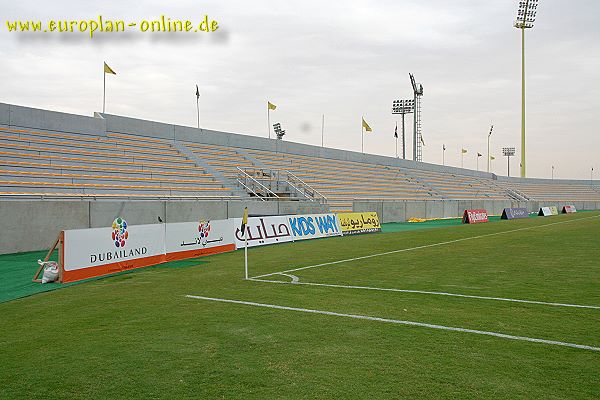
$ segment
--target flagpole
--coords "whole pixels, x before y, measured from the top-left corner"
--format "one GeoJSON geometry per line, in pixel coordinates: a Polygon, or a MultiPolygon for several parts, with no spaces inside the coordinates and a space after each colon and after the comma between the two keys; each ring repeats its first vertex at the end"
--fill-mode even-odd
{"type": "Polygon", "coordinates": [[[402,147],[403,159],[407,158],[406,157],[405,152],[405,115],[403,111],[402,116],[402,147]]]}
{"type": "Polygon", "coordinates": [[[199,98],[197,95],[197,119],[198,129],[200,129],[200,120],[199,103],[199,98]]]}
{"type": "Polygon", "coordinates": [[[443,147],[443,166],[445,166],[445,144],[443,147]]]}
{"type": "Polygon", "coordinates": [[[324,113],[322,116],[322,142],[321,144],[323,148],[324,146],[324,113]]]}
{"type": "Polygon", "coordinates": [[[105,102],[106,84],[106,73],[103,68],[103,113],[105,113],[105,102]]]}
{"type": "Polygon", "coordinates": [[[396,144],[395,142],[396,148],[395,150],[396,154],[396,158],[398,158],[398,143],[397,126],[397,122],[396,120],[395,135],[395,140],[396,144]]]}
{"type": "Polygon", "coordinates": [[[270,110],[269,103],[267,108],[268,110],[268,137],[270,140],[270,110]]]}
{"type": "Polygon", "coordinates": [[[364,155],[364,128],[361,120],[361,151],[364,155]]]}

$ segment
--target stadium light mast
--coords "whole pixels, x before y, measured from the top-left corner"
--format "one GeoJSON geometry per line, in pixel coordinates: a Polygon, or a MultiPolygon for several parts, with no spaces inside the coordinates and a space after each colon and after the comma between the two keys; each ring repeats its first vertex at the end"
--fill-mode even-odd
{"type": "Polygon", "coordinates": [[[525,29],[532,28],[535,20],[538,4],[538,0],[520,0],[516,20],[514,24],[516,28],[521,29],[522,43],[522,66],[522,77],[521,81],[522,87],[521,125],[521,177],[526,177],[526,154],[525,131],[525,29]]]}
{"type": "Polygon", "coordinates": [[[406,160],[406,153],[405,130],[405,114],[409,114],[413,112],[415,108],[414,104],[414,100],[410,99],[404,100],[394,100],[392,107],[392,115],[399,114],[402,116],[402,158],[406,160]]]}
{"type": "Polygon", "coordinates": [[[413,90],[414,96],[414,117],[413,124],[414,122],[413,131],[413,160],[420,162],[422,161],[422,141],[421,134],[422,136],[421,115],[421,101],[423,94],[423,87],[421,83],[417,84],[413,74],[409,72],[409,76],[413,90]]]}
{"type": "Polygon", "coordinates": [[[490,170],[490,137],[491,137],[494,125],[492,123],[487,139],[487,171],[489,174],[490,170]]]}
{"type": "Polygon", "coordinates": [[[515,148],[513,147],[505,147],[501,150],[503,151],[503,155],[507,157],[508,161],[507,160],[508,169],[507,174],[508,172],[508,177],[510,177],[510,157],[515,155],[515,148]]]}
{"type": "Polygon", "coordinates": [[[277,138],[277,140],[282,140],[284,135],[285,135],[285,130],[282,130],[281,128],[281,124],[279,123],[275,123],[273,126],[273,128],[277,138]]]}

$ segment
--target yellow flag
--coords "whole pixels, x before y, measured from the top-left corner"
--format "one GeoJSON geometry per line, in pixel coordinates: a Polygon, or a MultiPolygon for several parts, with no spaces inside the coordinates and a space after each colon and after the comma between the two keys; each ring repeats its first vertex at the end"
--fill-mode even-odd
{"type": "Polygon", "coordinates": [[[495,160],[495,157],[494,156],[490,156],[490,160],[495,160]]]}
{"type": "Polygon", "coordinates": [[[277,106],[273,104],[270,102],[268,102],[268,110],[275,110],[277,106]]]}
{"type": "Polygon", "coordinates": [[[366,130],[364,131],[371,132],[372,132],[372,129],[367,123],[364,119],[364,116],[362,119],[362,127],[366,130]]]}
{"type": "Polygon", "coordinates": [[[248,209],[246,206],[244,210],[240,231],[243,237],[245,234],[246,229],[245,229],[248,222],[248,209]]]}
{"type": "Polygon", "coordinates": [[[108,66],[106,62],[104,62],[104,73],[112,74],[116,75],[116,72],[108,66]]]}
{"type": "Polygon", "coordinates": [[[467,152],[467,150],[466,149],[462,149],[462,154],[468,153],[467,152]]]}

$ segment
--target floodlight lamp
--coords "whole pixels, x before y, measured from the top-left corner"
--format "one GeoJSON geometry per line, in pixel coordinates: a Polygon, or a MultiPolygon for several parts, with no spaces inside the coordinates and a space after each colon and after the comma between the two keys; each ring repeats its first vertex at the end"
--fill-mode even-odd
{"type": "Polygon", "coordinates": [[[515,154],[515,148],[513,147],[504,147],[502,150],[504,156],[514,156],[515,154]]]}
{"type": "Polygon", "coordinates": [[[538,0],[523,0],[519,2],[519,7],[517,13],[517,17],[514,26],[521,29],[528,28],[533,28],[536,16],[538,4],[538,0]]]}

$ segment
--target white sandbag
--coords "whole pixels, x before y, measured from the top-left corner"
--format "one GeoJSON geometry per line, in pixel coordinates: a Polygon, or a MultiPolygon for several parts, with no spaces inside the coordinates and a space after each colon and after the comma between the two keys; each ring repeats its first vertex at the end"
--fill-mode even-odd
{"type": "Polygon", "coordinates": [[[51,261],[45,262],[38,260],[38,264],[43,267],[42,284],[58,281],[59,272],[58,265],[55,261],[51,261]]]}

